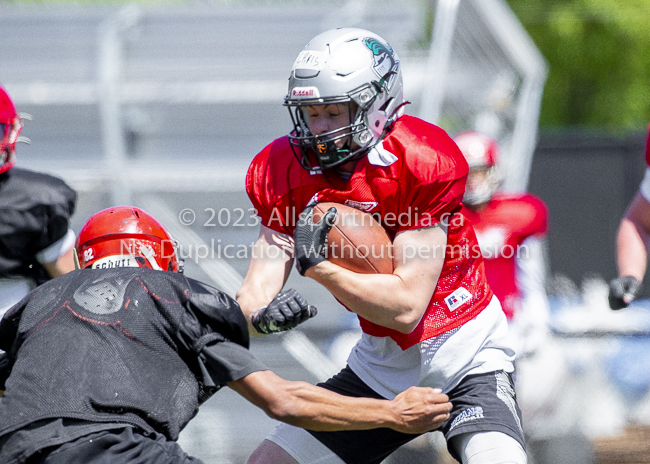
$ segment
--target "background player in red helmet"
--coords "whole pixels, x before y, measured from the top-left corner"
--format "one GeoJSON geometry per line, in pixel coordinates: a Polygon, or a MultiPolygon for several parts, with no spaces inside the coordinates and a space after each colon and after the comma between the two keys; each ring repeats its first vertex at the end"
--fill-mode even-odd
{"type": "Polygon", "coordinates": [[[545,243],[548,227],[548,208],[542,200],[531,194],[515,194],[497,193],[501,178],[498,165],[498,144],[491,138],[478,132],[465,132],[453,138],[468,162],[469,170],[463,202],[463,213],[472,222],[484,258],[486,275],[491,288],[499,299],[510,324],[512,336],[516,343],[518,357],[529,355],[542,345],[548,334],[549,306],[545,288],[546,267],[545,260],[545,243]]]}
{"type": "MultiPolygon", "coordinates": [[[[261,219],[261,231],[238,299],[255,332],[254,316],[283,288],[295,257],[298,271],[324,285],[339,301],[358,316],[364,334],[348,357],[348,366],[320,386],[352,396],[392,398],[412,385],[437,386],[448,394],[454,407],[450,419],[441,427],[452,455],[464,463],[526,462],[520,418],[511,377],[514,353],[507,341],[507,321],[485,278],[482,257],[468,254],[476,239],[473,228],[460,212],[468,166],[458,148],[442,129],[403,113],[402,75],[399,57],[384,39],[368,30],[343,28],[324,32],[312,39],[298,55],[291,70],[286,101],[295,129],[287,136],[276,139],[258,154],[249,167],[246,181],[248,194],[261,219]],[[357,274],[327,261],[321,253],[335,210],[328,212],[318,224],[313,224],[311,211],[316,202],[343,203],[377,216],[394,241],[393,274],[357,274]]],[[[313,432],[281,424],[256,450],[249,463],[379,463],[392,452],[415,437],[391,431],[313,432]]]]}
{"type": "Polygon", "coordinates": [[[638,192],[630,204],[620,224],[616,241],[616,253],[619,277],[610,281],[609,298],[610,307],[615,310],[627,307],[630,302],[637,298],[641,290],[641,285],[647,269],[648,251],[647,245],[650,241],[650,125],[646,145],[646,163],[648,167],[638,192]]]}
{"type": "MultiPolygon", "coordinates": [[[[173,240],[158,221],[137,207],[115,207],[92,215],[80,232],[76,248],[81,269],[41,285],[6,313],[0,324],[0,347],[7,351],[0,359],[0,390],[7,389],[0,401],[0,463],[38,462],[43,464],[200,463],[198,459],[188,457],[175,442],[181,430],[196,413],[200,405],[225,384],[277,419],[317,430],[368,429],[385,426],[406,433],[420,433],[439,426],[452,408],[445,395],[430,388],[413,388],[391,401],[347,398],[303,382],[289,382],[276,376],[250,354],[247,323],[236,302],[222,292],[180,274],[173,240]]],[[[291,301],[308,306],[298,298],[291,301]]]]}
{"type": "Polygon", "coordinates": [[[546,425],[557,410],[553,381],[556,377],[556,367],[562,365],[562,353],[550,342],[549,321],[549,305],[545,288],[546,267],[545,260],[545,241],[548,228],[548,213],[546,204],[535,195],[497,193],[501,178],[498,164],[499,148],[497,142],[484,134],[473,132],[466,132],[458,135],[454,139],[468,162],[469,168],[466,189],[463,199],[463,213],[473,224],[484,260],[487,279],[495,294],[499,299],[509,322],[510,336],[517,352],[517,396],[522,410],[530,453],[537,449],[533,444],[540,440],[550,443],[554,436],[548,433],[546,425]]]}
{"type": "Polygon", "coordinates": [[[68,223],[75,209],[76,193],[61,180],[53,176],[15,167],[16,156],[15,149],[23,125],[12,101],[4,88],[0,86],[0,309],[0,316],[10,307],[37,285],[53,277],[61,275],[74,269],[73,250],[75,236],[68,223]]]}

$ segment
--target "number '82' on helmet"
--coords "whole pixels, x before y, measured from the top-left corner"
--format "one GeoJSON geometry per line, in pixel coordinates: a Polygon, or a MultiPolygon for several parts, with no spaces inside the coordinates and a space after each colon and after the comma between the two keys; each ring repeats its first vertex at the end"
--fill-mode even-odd
{"type": "Polygon", "coordinates": [[[311,40],[300,53],[293,64],[289,80],[288,93],[283,104],[289,108],[295,130],[288,137],[294,153],[305,169],[312,171],[334,167],[363,155],[386,135],[401,112],[403,105],[403,86],[400,62],[397,55],[390,45],[378,35],[366,30],[355,28],[341,28],[324,32],[311,40]],[[350,125],[319,135],[312,134],[308,125],[307,106],[333,104],[347,103],[350,110],[350,125]],[[313,166],[308,157],[310,151],[320,166],[313,166]],[[344,143],[334,144],[344,138],[344,143]]]}

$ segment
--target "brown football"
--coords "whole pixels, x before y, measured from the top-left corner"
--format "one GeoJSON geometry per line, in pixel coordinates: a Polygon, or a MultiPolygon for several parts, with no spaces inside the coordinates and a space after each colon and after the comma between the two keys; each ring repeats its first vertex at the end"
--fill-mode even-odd
{"type": "Polygon", "coordinates": [[[371,215],[352,207],[336,203],[326,202],[318,204],[314,207],[313,216],[314,223],[320,221],[322,215],[332,207],[337,208],[337,216],[334,224],[328,235],[328,242],[327,259],[332,262],[351,271],[367,274],[374,273],[389,274],[393,272],[392,243],[386,231],[376,219],[371,215]]]}

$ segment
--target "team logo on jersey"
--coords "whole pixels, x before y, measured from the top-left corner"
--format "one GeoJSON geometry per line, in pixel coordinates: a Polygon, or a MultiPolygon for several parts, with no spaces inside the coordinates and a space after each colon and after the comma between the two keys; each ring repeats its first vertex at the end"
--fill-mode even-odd
{"type": "Polygon", "coordinates": [[[450,311],[453,311],[471,299],[472,295],[468,290],[463,287],[460,287],[451,294],[445,298],[445,302],[448,307],[450,311]]]}
{"type": "Polygon", "coordinates": [[[399,69],[400,63],[393,49],[387,44],[381,42],[374,38],[365,38],[363,41],[364,45],[373,53],[373,70],[380,79],[385,77],[389,72],[393,72],[388,79],[386,84],[389,91],[392,87],[399,69]]]}
{"type": "Polygon", "coordinates": [[[350,200],[345,200],[344,204],[351,207],[355,208],[361,211],[368,212],[372,211],[378,204],[378,202],[366,202],[350,200]]]}

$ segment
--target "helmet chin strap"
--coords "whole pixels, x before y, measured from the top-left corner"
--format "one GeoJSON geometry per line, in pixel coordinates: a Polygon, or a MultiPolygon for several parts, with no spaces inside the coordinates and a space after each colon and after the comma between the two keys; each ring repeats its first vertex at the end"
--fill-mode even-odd
{"type": "Polygon", "coordinates": [[[162,270],[162,269],[155,260],[153,250],[148,246],[141,246],[139,251],[147,260],[151,266],[153,270],[162,270]]]}

